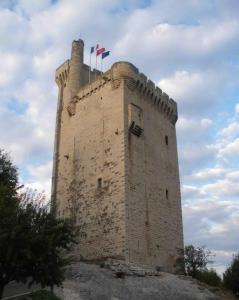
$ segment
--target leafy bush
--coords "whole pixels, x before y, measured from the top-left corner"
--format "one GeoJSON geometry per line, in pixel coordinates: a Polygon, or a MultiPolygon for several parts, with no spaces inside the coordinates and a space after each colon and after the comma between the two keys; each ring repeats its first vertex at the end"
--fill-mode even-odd
{"type": "Polygon", "coordinates": [[[231,263],[231,264],[226,270],[223,275],[223,283],[225,287],[231,290],[235,295],[239,296],[239,253],[236,255],[235,255],[231,263]]]}
{"type": "Polygon", "coordinates": [[[210,259],[215,256],[210,250],[205,248],[205,246],[196,247],[192,245],[188,245],[183,249],[179,249],[178,252],[179,256],[177,260],[175,266],[177,274],[178,273],[183,273],[190,276],[195,277],[196,277],[196,272],[205,270],[208,263],[212,263],[214,262],[210,259]]]}
{"type": "Polygon", "coordinates": [[[219,275],[217,274],[216,270],[212,269],[208,270],[209,269],[203,269],[205,270],[196,271],[195,276],[195,278],[199,280],[200,281],[212,286],[220,286],[221,284],[221,279],[219,275]]]}
{"type": "Polygon", "coordinates": [[[31,299],[34,300],[61,300],[51,292],[45,290],[41,290],[41,291],[34,292],[31,296],[31,299]]]}

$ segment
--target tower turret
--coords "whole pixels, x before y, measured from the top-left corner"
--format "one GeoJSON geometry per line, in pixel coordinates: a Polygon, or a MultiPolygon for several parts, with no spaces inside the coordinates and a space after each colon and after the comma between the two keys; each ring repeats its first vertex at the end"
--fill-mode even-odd
{"type": "Polygon", "coordinates": [[[83,85],[83,71],[84,51],[84,44],[83,40],[79,39],[80,40],[74,40],[72,44],[72,48],[71,55],[70,64],[69,81],[69,85],[71,93],[71,97],[73,97],[77,94],[79,90],[83,85]]]}

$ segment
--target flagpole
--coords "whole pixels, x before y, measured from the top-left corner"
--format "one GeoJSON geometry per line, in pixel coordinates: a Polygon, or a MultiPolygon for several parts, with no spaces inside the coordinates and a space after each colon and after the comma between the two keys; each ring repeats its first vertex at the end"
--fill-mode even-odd
{"type": "Polygon", "coordinates": [[[101,76],[103,72],[103,60],[101,55],[101,76]]]}
{"type": "Polygon", "coordinates": [[[96,65],[95,78],[96,80],[97,67],[97,50],[96,52],[96,65]]]}
{"type": "Polygon", "coordinates": [[[89,74],[89,82],[90,84],[91,74],[91,50],[90,53],[90,61],[89,74]]]}

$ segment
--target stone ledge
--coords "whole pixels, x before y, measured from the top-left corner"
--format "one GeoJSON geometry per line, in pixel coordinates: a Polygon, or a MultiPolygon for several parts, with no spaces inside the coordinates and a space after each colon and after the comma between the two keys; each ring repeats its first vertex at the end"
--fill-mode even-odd
{"type": "Polygon", "coordinates": [[[129,276],[138,276],[142,277],[147,276],[160,276],[161,274],[160,272],[146,266],[144,267],[140,267],[134,264],[130,263],[128,263],[122,260],[108,259],[101,265],[105,268],[110,270],[113,271],[117,278],[121,273],[124,277],[124,275],[129,276]]]}

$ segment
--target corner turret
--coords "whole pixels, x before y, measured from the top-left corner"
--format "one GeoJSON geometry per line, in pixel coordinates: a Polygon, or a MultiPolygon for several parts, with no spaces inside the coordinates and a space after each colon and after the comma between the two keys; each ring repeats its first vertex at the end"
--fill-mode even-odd
{"type": "Polygon", "coordinates": [[[83,70],[84,52],[84,44],[83,40],[79,39],[80,40],[74,40],[72,44],[72,48],[71,55],[70,64],[69,81],[69,85],[71,94],[71,98],[72,98],[77,94],[79,90],[83,85],[83,75],[82,68],[83,70]]]}

